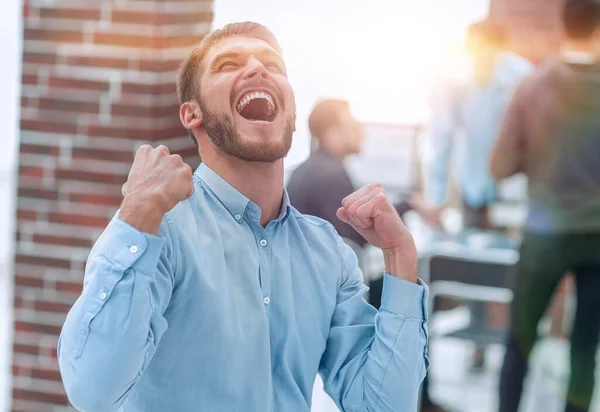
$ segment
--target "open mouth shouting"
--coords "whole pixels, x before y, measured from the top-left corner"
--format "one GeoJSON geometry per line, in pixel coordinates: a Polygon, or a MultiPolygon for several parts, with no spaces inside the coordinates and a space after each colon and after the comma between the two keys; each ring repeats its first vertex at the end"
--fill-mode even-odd
{"type": "Polygon", "coordinates": [[[278,113],[278,108],[272,94],[266,91],[255,91],[257,90],[244,93],[239,99],[236,105],[237,112],[240,116],[249,121],[255,123],[270,123],[274,121],[278,113]]]}

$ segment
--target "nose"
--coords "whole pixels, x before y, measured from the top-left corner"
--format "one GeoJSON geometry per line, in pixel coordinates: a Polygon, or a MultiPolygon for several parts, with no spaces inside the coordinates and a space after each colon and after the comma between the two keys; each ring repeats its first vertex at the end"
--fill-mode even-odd
{"type": "Polygon", "coordinates": [[[269,75],[269,74],[263,63],[254,57],[249,57],[247,64],[247,71],[246,69],[245,79],[251,79],[257,77],[261,77],[266,79],[269,75]]]}

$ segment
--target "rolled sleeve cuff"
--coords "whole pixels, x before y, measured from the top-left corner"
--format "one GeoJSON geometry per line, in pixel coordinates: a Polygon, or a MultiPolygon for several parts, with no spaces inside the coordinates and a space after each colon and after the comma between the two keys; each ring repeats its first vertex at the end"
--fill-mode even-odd
{"type": "Polygon", "coordinates": [[[381,307],[390,312],[398,315],[427,320],[427,310],[428,288],[423,281],[419,279],[419,285],[393,276],[385,272],[384,277],[381,307]]]}
{"type": "Polygon", "coordinates": [[[165,241],[160,237],[141,232],[117,217],[115,217],[110,223],[94,248],[98,248],[99,253],[114,263],[120,266],[124,269],[132,268],[143,273],[151,274],[155,272],[165,241]]]}

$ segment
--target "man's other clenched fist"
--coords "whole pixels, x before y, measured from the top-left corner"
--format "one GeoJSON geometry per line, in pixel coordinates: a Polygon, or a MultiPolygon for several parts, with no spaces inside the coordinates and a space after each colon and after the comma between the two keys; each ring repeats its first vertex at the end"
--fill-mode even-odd
{"type": "Polygon", "coordinates": [[[185,163],[179,155],[171,155],[167,147],[161,145],[155,148],[148,145],[143,145],[137,150],[127,181],[122,188],[124,198],[119,215],[119,218],[140,230],[144,232],[156,234],[163,216],[180,202],[191,196],[193,189],[193,174],[190,166],[185,163]]]}

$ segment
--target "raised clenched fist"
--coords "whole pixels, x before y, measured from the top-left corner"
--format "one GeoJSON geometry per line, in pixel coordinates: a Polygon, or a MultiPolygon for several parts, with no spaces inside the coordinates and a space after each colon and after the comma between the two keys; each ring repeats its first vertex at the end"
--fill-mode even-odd
{"type": "Polygon", "coordinates": [[[171,155],[167,147],[161,145],[155,148],[148,145],[143,145],[137,150],[127,181],[122,188],[124,199],[119,217],[141,230],[149,232],[154,232],[158,230],[162,216],[191,195],[193,190],[193,174],[190,166],[185,163],[179,155],[171,155]],[[149,224],[144,224],[142,220],[149,220],[149,224]]]}
{"type": "Polygon", "coordinates": [[[386,271],[393,275],[415,282],[417,278],[417,253],[413,238],[399,216],[396,210],[388,199],[381,184],[375,183],[365,186],[342,200],[342,204],[336,213],[339,219],[350,225],[368,241],[373,245],[383,250],[386,263],[386,271]]]}

